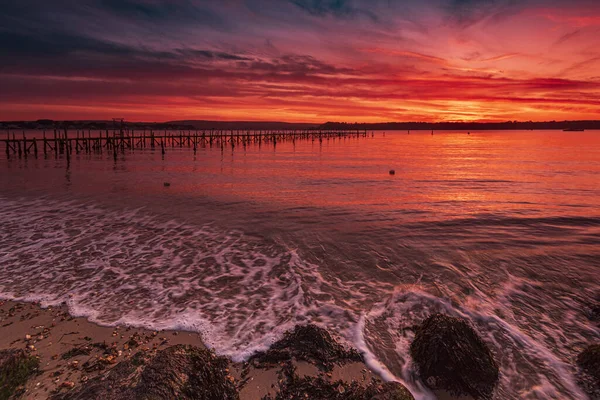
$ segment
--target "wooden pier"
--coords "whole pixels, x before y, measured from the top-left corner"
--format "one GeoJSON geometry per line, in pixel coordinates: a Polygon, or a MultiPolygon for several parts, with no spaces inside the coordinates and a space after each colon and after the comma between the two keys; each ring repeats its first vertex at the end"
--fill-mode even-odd
{"type": "Polygon", "coordinates": [[[63,156],[69,161],[72,154],[113,153],[116,159],[116,153],[141,149],[160,150],[164,156],[169,148],[191,148],[195,153],[198,147],[229,146],[233,148],[237,145],[245,146],[255,143],[259,144],[270,143],[276,146],[277,142],[294,141],[299,140],[320,141],[339,138],[364,137],[368,136],[367,130],[206,130],[166,131],[118,129],[120,130],[86,131],[80,130],[72,131],[55,129],[51,131],[40,131],[37,137],[27,138],[24,130],[19,138],[15,132],[7,131],[5,141],[5,152],[7,158],[32,156],[36,158],[42,153],[45,157],[52,154],[54,157],[63,156]]]}

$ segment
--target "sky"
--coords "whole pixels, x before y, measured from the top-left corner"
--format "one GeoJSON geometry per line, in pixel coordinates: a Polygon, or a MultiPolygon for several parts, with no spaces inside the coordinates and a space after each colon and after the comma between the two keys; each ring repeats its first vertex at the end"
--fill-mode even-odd
{"type": "Polygon", "coordinates": [[[192,119],[217,120],[270,120],[298,122],[478,121],[600,119],[600,0],[213,0],[51,0],[0,0],[0,120],[69,119],[111,119],[118,116],[130,121],[162,121],[192,119]]]}

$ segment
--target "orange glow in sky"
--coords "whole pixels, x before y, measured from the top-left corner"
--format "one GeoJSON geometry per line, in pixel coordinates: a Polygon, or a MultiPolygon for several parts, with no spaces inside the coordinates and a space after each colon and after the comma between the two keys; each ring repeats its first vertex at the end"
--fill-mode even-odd
{"type": "Polygon", "coordinates": [[[302,122],[473,121],[600,119],[600,2],[585,0],[541,0],[515,1],[439,0],[430,2],[348,1],[307,0],[240,2],[176,1],[146,0],[69,2],[59,5],[29,0],[4,7],[0,14],[0,120],[49,119],[109,119],[118,115],[132,121],[162,121],[188,119],[221,120],[272,120],[302,122]]]}

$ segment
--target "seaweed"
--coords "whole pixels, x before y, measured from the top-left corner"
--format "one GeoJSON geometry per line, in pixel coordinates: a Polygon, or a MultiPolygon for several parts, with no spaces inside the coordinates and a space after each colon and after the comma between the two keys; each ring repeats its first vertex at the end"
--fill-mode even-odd
{"type": "Polygon", "coordinates": [[[263,397],[262,400],[303,400],[307,399],[316,400],[415,400],[409,391],[400,384],[392,382],[384,383],[377,379],[373,379],[368,385],[364,386],[355,381],[350,383],[340,380],[334,381],[330,381],[320,376],[315,377],[307,376],[300,378],[295,372],[295,367],[290,363],[286,363],[282,369],[280,375],[281,384],[278,392],[274,398],[269,395],[263,397]]]}
{"type": "Polygon", "coordinates": [[[78,356],[85,355],[89,355],[91,352],[91,348],[88,346],[78,346],[72,348],[66,352],[61,355],[62,360],[67,360],[78,356]]]}
{"type": "Polygon", "coordinates": [[[23,388],[29,378],[39,372],[39,361],[36,357],[28,355],[22,350],[10,349],[10,350],[0,350],[0,400],[6,400],[13,397],[17,397],[21,395],[24,389],[23,388]]]}
{"type": "Polygon", "coordinates": [[[259,368],[266,368],[294,358],[300,360],[315,363],[320,368],[326,371],[330,371],[336,363],[353,361],[360,362],[364,361],[362,355],[354,349],[347,349],[335,341],[327,331],[314,325],[309,324],[302,326],[296,326],[294,330],[286,332],[283,338],[272,345],[270,349],[265,352],[261,352],[251,357],[249,361],[259,368]]]}
{"type": "Polygon", "coordinates": [[[499,377],[499,369],[490,350],[472,326],[466,320],[441,314],[435,314],[426,319],[416,332],[415,338],[411,344],[410,351],[415,362],[420,376],[426,385],[434,389],[444,389],[456,395],[469,395],[477,399],[490,399],[499,377]]]}
{"type": "Polygon", "coordinates": [[[55,394],[51,399],[72,400],[85,400],[95,398],[109,400],[150,399],[176,398],[184,400],[209,399],[237,400],[239,396],[236,387],[228,377],[227,373],[228,359],[216,356],[208,350],[192,346],[176,345],[159,352],[154,356],[136,353],[132,359],[120,363],[106,373],[89,381],[84,385],[76,390],[61,394],[55,394]]]}
{"type": "Polygon", "coordinates": [[[600,344],[592,345],[588,347],[582,352],[578,355],[577,362],[578,364],[587,375],[592,378],[596,386],[600,389],[600,344]]]}

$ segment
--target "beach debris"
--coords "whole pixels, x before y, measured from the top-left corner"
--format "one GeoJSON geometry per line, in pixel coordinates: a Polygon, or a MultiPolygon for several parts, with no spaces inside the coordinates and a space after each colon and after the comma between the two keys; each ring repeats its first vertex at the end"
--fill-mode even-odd
{"type": "Polygon", "coordinates": [[[360,362],[364,361],[362,355],[354,349],[347,349],[335,341],[329,333],[330,332],[309,323],[308,325],[296,326],[293,331],[286,332],[283,338],[272,345],[270,349],[265,352],[258,353],[251,357],[249,361],[256,367],[261,368],[268,368],[283,362],[287,362],[293,358],[315,364],[318,367],[326,371],[331,371],[335,364],[352,361],[356,361],[360,362]]]}
{"type": "Polygon", "coordinates": [[[25,336],[25,340],[31,340],[31,335],[27,334],[25,336]]]}
{"type": "Polygon", "coordinates": [[[476,331],[467,320],[440,314],[434,314],[425,320],[415,333],[415,337],[410,348],[411,354],[421,378],[431,389],[439,389],[446,390],[455,395],[469,395],[476,399],[490,399],[499,378],[499,369],[491,351],[476,331]]]}
{"type": "Polygon", "coordinates": [[[68,360],[75,357],[83,355],[88,355],[90,354],[92,349],[91,346],[84,345],[82,346],[77,346],[70,349],[66,352],[62,354],[61,358],[64,360],[68,360]]]}
{"type": "Polygon", "coordinates": [[[75,383],[71,381],[64,381],[61,385],[61,387],[69,389],[72,389],[75,385],[75,383]]]}
{"type": "Polygon", "coordinates": [[[9,349],[7,350],[0,350],[0,392],[1,398],[18,398],[24,391],[24,386],[31,377],[39,373],[39,358],[28,355],[25,351],[18,349],[9,349]]]}
{"type": "Polygon", "coordinates": [[[270,395],[263,397],[263,400],[287,400],[303,398],[312,399],[327,399],[344,400],[348,399],[359,400],[414,400],[414,398],[408,390],[402,385],[396,382],[384,383],[380,380],[376,379],[372,380],[368,385],[364,386],[355,381],[347,383],[341,380],[333,382],[326,380],[321,376],[314,377],[310,376],[305,376],[301,378],[296,374],[296,367],[289,363],[285,367],[280,373],[282,377],[279,381],[279,390],[274,397],[270,395]]]}

